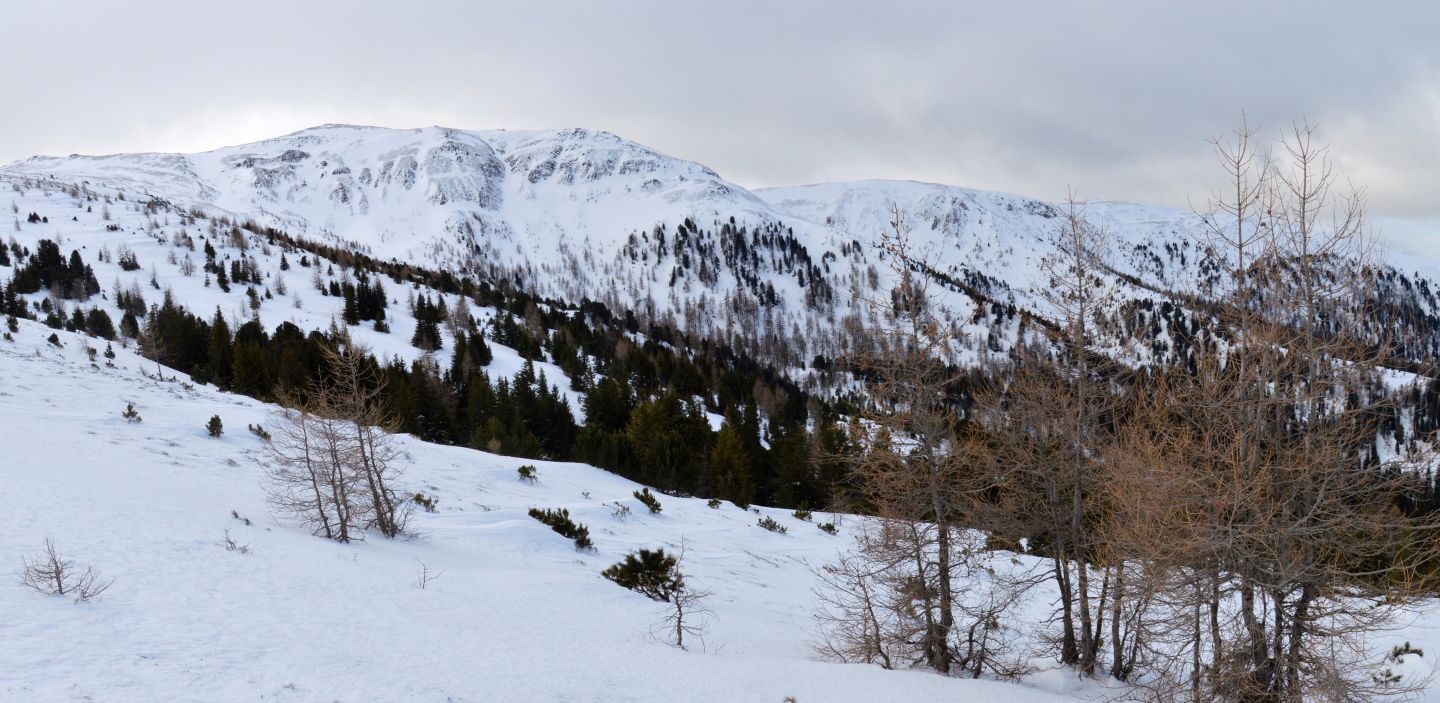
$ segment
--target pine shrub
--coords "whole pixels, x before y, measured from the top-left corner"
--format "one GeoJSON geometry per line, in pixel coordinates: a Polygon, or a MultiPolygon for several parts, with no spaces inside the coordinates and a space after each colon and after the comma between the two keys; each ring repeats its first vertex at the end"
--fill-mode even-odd
{"type": "Polygon", "coordinates": [[[676,557],[666,554],[663,549],[640,549],[602,572],[603,577],[621,586],[644,595],[656,601],[670,602],[672,598],[685,588],[683,576],[678,570],[676,557]]]}
{"type": "Polygon", "coordinates": [[[131,423],[139,423],[142,419],[135,407],[133,403],[127,402],[126,410],[121,413],[122,417],[131,423]]]}
{"type": "Polygon", "coordinates": [[[520,481],[534,484],[538,478],[536,466],[530,465],[523,465],[517,468],[517,473],[520,481]]]}
{"type": "Polygon", "coordinates": [[[721,499],[713,498],[707,501],[707,506],[712,509],[717,509],[721,508],[722,503],[721,499]]]}
{"type": "Polygon", "coordinates": [[[574,541],[577,550],[589,551],[594,549],[593,544],[588,535],[588,528],[571,520],[567,509],[542,509],[533,508],[528,511],[531,517],[551,527],[552,530],[561,535],[574,541]]]}
{"type": "Polygon", "coordinates": [[[761,517],[757,522],[757,525],[769,531],[782,534],[787,533],[788,529],[769,516],[761,517]]]}
{"type": "Polygon", "coordinates": [[[838,534],[838,528],[834,522],[829,522],[825,523],[821,523],[817,525],[818,529],[832,535],[838,534]]]}
{"type": "Polygon", "coordinates": [[[213,415],[207,423],[206,428],[208,435],[213,438],[217,438],[223,435],[223,423],[218,415],[213,415]]]}
{"type": "Polygon", "coordinates": [[[650,514],[659,514],[662,509],[661,503],[648,488],[642,488],[641,490],[633,492],[633,496],[648,508],[650,514]]]}

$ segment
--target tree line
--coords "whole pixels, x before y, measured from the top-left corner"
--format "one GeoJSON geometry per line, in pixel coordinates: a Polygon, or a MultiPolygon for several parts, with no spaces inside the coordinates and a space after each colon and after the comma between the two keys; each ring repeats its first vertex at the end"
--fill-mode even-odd
{"type": "MultiPolygon", "coordinates": [[[[66,312],[63,295],[53,295],[32,306],[21,295],[41,290],[70,291],[81,304],[99,292],[91,269],[76,250],[66,263],[54,241],[42,240],[36,252],[14,247],[20,265],[0,295],[0,313],[41,319],[52,327],[137,343],[144,357],[218,388],[272,402],[287,399],[304,403],[316,379],[326,377],[325,356],[343,347],[349,329],[366,323],[387,332],[388,287],[379,280],[388,275],[409,292],[409,308],[417,322],[412,344],[423,351],[451,353],[443,367],[426,354],[411,362],[367,356],[361,359],[397,429],[423,439],[525,457],[587,461],[670,492],[797,507],[828,506],[845,480],[837,464],[814,461],[820,451],[844,443],[835,423],[839,411],[799,390],[792,382],[724,345],[656,325],[643,325],[629,312],[618,315],[590,300],[571,307],[443,274],[386,265],[352,254],[342,280],[316,284],[320,294],[343,298],[341,318],[328,329],[304,330],[287,321],[267,330],[257,316],[238,322],[217,309],[205,316],[189,309],[154,281],[161,300],[152,304],[138,285],[115,286],[111,302],[122,311],[118,326],[101,305],[66,312]],[[586,422],[578,422],[568,396],[534,362],[550,360],[569,376],[569,390],[583,393],[586,422]],[[524,360],[519,371],[504,377],[492,373],[492,342],[514,349],[524,360]],[[450,310],[441,291],[447,287],[460,303],[450,310]],[[493,311],[485,321],[473,315],[471,305],[493,311]]],[[[256,258],[244,256],[225,264],[211,237],[202,236],[207,273],[229,281],[262,281],[256,258]]],[[[298,257],[299,266],[334,277],[336,263],[321,258],[327,251],[271,230],[259,236],[298,257]]]]}

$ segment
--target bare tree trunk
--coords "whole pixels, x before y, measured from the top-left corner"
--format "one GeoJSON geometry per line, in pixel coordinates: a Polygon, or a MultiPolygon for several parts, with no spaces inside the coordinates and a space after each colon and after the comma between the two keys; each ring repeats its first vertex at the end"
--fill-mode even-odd
{"type": "Polygon", "coordinates": [[[1121,559],[1115,567],[1114,593],[1111,599],[1110,636],[1112,651],[1112,659],[1110,671],[1110,675],[1117,680],[1125,680],[1128,676],[1126,672],[1122,619],[1125,594],[1124,571],[1125,561],[1121,559]]]}
{"type": "Polygon", "coordinates": [[[1061,552],[1061,548],[1057,546],[1052,560],[1055,580],[1056,579],[1062,618],[1062,633],[1060,663],[1064,665],[1076,665],[1079,661],[1079,647],[1077,639],[1073,609],[1074,598],[1069,577],[1069,569],[1061,552]]]}

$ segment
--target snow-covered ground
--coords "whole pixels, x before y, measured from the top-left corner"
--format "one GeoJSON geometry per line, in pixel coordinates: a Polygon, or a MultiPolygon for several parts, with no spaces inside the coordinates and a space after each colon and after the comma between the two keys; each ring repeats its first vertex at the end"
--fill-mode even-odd
{"type": "MultiPolygon", "coordinates": [[[[336,544],[276,517],[264,499],[264,445],[246,426],[271,423],[273,408],[250,399],[154,377],[154,364],[120,348],[112,366],[86,352],[104,344],[60,331],[61,348],[46,341],[52,329],[23,320],[13,342],[0,341],[0,469],[6,500],[0,519],[0,660],[0,699],[19,701],[783,701],[964,700],[982,702],[1107,700],[1126,689],[1079,678],[1034,655],[1038,673],[1018,684],[821,661],[815,652],[813,569],[848,547],[860,517],[817,515],[841,523],[833,537],[779,509],[757,509],[790,529],[779,535],[756,526],[758,515],[727,503],[713,510],[702,500],[661,496],[663,513],[651,516],[631,495],[638,485],[589,465],[523,460],[402,438],[401,488],[439,498],[436,513],[415,512],[413,539],[336,544]],[[636,548],[681,549],[689,583],[712,592],[704,637],[685,652],[668,644],[659,626],[663,606],[602,579],[599,572],[636,548]],[[115,584],[96,601],[81,604],[27,590],[12,576],[48,537],[78,566],[93,565],[115,584]],[[525,514],[531,507],[564,508],[590,529],[597,551],[585,553],[525,514]],[[223,418],[225,435],[211,439],[203,426],[212,414],[223,418]],[[538,466],[538,482],[521,483],[515,470],[526,462],[538,466]],[[119,413],[132,402],[144,419],[130,424],[119,413]],[[250,553],[229,552],[222,544],[227,532],[250,553]],[[418,573],[427,566],[436,577],[422,589],[418,573]],[[629,517],[615,517],[614,503],[630,507],[629,517]]],[[[1440,617],[1428,612],[1413,624],[1377,638],[1377,652],[1407,641],[1428,652],[1440,651],[1440,617]]],[[[1025,647],[1034,645],[1049,606],[1042,591],[1008,622],[1025,647]]],[[[1029,569],[1029,559],[1000,555],[999,568],[1029,569]]],[[[1405,671],[1425,671],[1426,658],[1411,656],[1405,671]]]]}
{"type": "MultiPolygon", "coordinates": [[[[756,527],[757,515],[728,504],[711,510],[703,500],[662,496],[663,513],[650,516],[631,495],[637,484],[586,465],[522,460],[404,439],[403,487],[439,497],[437,513],[416,512],[414,540],[336,544],[274,517],[263,497],[263,444],[245,426],[270,423],[271,408],[247,398],[147,377],[154,364],[120,349],[113,368],[88,360],[83,336],[60,332],[61,349],[44,341],[52,330],[24,320],[14,342],[0,341],[0,459],[6,506],[0,513],[0,564],[13,571],[50,536],[69,559],[98,567],[115,585],[95,602],[80,604],[30,591],[6,577],[0,583],[0,699],[20,701],[280,700],[285,701],[780,701],[788,695],[801,702],[907,700],[1046,701],[1062,698],[1039,687],[821,662],[812,651],[812,566],[830,559],[848,544],[853,517],[833,537],[781,510],[760,510],[790,528],[783,536],[756,527]],[[661,605],[600,578],[600,570],[640,547],[678,549],[683,542],[688,580],[715,593],[706,605],[714,613],[703,644],[682,652],[654,634],[661,605]],[[525,514],[530,507],[566,508],[589,528],[598,550],[587,554],[525,514]],[[202,425],[214,413],[223,418],[225,436],[210,439],[202,425]],[[540,479],[532,485],[517,480],[516,467],[536,463],[540,479]],[[227,551],[221,544],[227,530],[250,554],[227,551]],[[133,401],[143,421],[131,424],[119,415],[133,401]],[[422,564],[440,575],[425,588],[418,585],[422,564]],[[612,516],[613,501],[632,508],[625,520],[612,516]]],[[[1047,688],[1079,685],[1066,677],[1036,679],[1047,688]]]]}

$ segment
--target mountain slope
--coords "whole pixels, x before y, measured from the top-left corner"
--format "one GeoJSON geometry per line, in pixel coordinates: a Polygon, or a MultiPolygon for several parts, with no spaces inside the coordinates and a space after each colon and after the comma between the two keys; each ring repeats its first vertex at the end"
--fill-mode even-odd
{"type": "Polygon", "coordinates": [[[980,701],[1071,701],[1030,687],[816,661],[810,649],[810,564],[823,563],[847,545],[854,518],[834,537],[779,510],[760,510],[789,526],[789,534],[774,534],[755,526],[757,515],[729,504],[710,510],[703,500],[663,497],[664,513],[649,516],[630,494],[637,485],[591,466],[522,460],[403,439],[403,487],[439,498],[437,513],[417,513],[414,540],[335,544],[271,516],[263,495],[264,445],[244,427],[271,424],[270,408],[248,399],[141,375],[154,364],[120,349],[112,367],[87,360],[85,337],[60,332],[61,348],[43,341],[51,330],[25,320],[14,342],[0,341],[0,426],[4,426],[7,509],[0,513],[0,560],[13,567],[51,536],[68,558],[95,566],[116,583],[99,600],[81,605],[11,585],[0,588],[0,698],[35,701],[87,700],[474,701],[498,700],[639,701],[779,701],[788,694],[802,701],[963,698],[980,701]],[[706,604],[714,615],[701,647],[679,651],[652,634],[660,605],[600,578],[599,571],[637,547],[681,548],[692,583],[715,591],[706,604]],[[598,551],[585,554],[525,514],[529,507],[564,507],[590,528],[598,551]],[[227,431],[219,440],[206,437],[202,418],[221,415],[227,431]],[[538,464],[537,484],[517,481],[517,465],[538,464]],[[439,575],[423,590],[416,577],[423,564],[439,575]],[[129,424],[118,413],[133,402],[143,421],[129,424]],[[221,544],[227,533],[251,553],[228,552],[221,544]],[[630,518],[613,516],[614,501],[633,508],[630,518]]]}
{"type": "MultiPolygon", "coordinates": [[[[869,344],[880,321],[873,303],[890,289],[894,275],[883,242],[896,207],[959,336],[960,358],[979,365],[1003,355],[1053,318],[1044,263],[1057,257],[1056,238],[1065,206],[1014,195],[926,183],[874,181],[746,190],[698,164],[657,152],[611,134],[580,129],[545,131],[468,131],[437,127],[407,130],[327,125],[256,143],[191,154],[37,157],[0,167],[0,178],[21,195],[11,201],[16,213],[40,211],[52,191],[84,187],[92,196],[142,205],[152,217],[143,227],[155,233],[154,211],[199,212],[281,230],[293,236],[575,305],[596,300],[623,318],[670,328],[693,342],[709,339],[756,360],[818,394],[845,393],[849,381],[818,371],[816,364],[869,344]]],[[[1181,356],[1198,329],[1221,323],[1206,297],[1224,293],[1227,282],[1202,242],[1200,220],[1191,212],[1130,203],[1095,202],[1084,206],[1083,217],[1106,232],[1115,302],[1098,329],[1097,346],[1128,364],[1181,356]]],[[[1415,372],[1440,345],[1440,267],[1403,256],[1382,268],[1375,300],[1353,306],[1374,340],[1401,340],[1394,365],[1415,372]]],[[[76,229],[62,219],[39,230],[57,236],[76,229]]]]}
{"type": "MultiPolygon", "coordinates": [[[[532,292],[565,300],[596,299],[701,335],[725,338],[741,333],[771,337],[770,350],[790,349],[782,365],[800,365],[817,353],[836,353],[831,335],[843,317],[867,314],[853,299],[883,288],[889,274],[878,249],[892,202],[906,212],[918,238],[952,276],[973,280],[1000,302],[1031,305],[1039,262],[1049,250],[1056,208],[1034,199],[944,186],[893,182],[867,182],[749,192],[696,163],[673,158],[603,132],[572,130],[540,132],[466,131],[435,127],[405,130],[329,125],[255,143],[196,154],[37,157],[0,168],[0,178],[81,183],[251,220],[303,237],[330,241],[371,254],[498,280],[515,280],[532,292]]],[[[1125,230],[1129,239],[1184,238],[1183,233],[1145,226],[1125,230]]],[[[978,303],[957,295],[955,317],[973,317],[978,303]]],[[[989,320],[993,332],[1004,322],[989,320]]]]}

